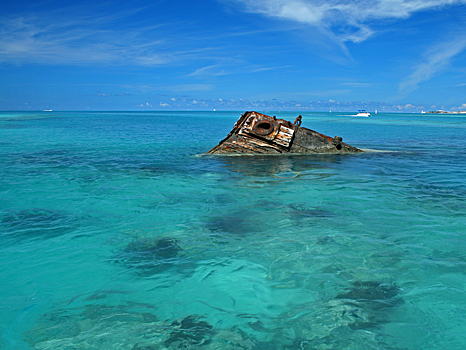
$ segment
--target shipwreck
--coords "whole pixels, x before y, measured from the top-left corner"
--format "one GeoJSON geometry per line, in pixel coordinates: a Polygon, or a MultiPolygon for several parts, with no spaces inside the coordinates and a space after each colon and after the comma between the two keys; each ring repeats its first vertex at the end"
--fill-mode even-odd
{"type": "Polygon", "coordinates": [[[333,138],[301,126],[303,116],[299,115],[293,123],[253,111],[243,113],[235,124],[230,133],[216,146],[207,153],[210,154],[314,154],[318,153],[331,154],[357,153],[364,151],[343,142],[341,137],[337,136],[333,138]]]}

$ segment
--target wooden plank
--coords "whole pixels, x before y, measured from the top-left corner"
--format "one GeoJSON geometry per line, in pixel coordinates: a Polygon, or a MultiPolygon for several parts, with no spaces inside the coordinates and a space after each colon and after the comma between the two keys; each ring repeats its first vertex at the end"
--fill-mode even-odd
{"type": "Polygon", "coordinates": [[[280,125],[280,129],[276,136],[275,140],[273,141],[285,147],[289,147],[291,141],[294,134],[294,129],[291,129],[283,125],[280,125]]]}

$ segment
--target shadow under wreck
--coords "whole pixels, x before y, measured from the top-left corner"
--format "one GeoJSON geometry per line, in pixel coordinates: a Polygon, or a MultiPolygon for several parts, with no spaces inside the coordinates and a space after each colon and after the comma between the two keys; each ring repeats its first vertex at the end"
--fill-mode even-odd
{"type": "Polygon", "coordinates": [[[257,112],[252,111],[250,112],[245,112],[235,124],[231,132],[215,147],[208,152],[208,154],[280,154],[287,153],[306,154],[314,153],[334,154],[355,153],[364,152],[361,150],[342,142],[342,138],[338,136],[332,138],[301,126],[302,116],[298,116],[293,124],[289,121],[268,116],[257,112]]]}

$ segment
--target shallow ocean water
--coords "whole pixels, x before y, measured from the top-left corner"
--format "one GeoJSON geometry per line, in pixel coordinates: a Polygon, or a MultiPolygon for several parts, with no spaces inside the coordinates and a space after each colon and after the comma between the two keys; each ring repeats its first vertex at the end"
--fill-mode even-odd
{"type": "MultiPolygon", "coordinates": [[[[466,116],[424,114],[378,114],[368,118],[356,118],[347,113],[303,113],[303,126],[331,136],[340,135],[346,143],[372,151],[354,155],[270,156],[219,157],[202,155],[225,137],[241,114],[234,112],[0,112],[0,310],[0,348],[11,349],[367,349],[466,349],[466,116]]],[[[279,117],[292,120],[300,113],[275,113],[279,117]]]]}

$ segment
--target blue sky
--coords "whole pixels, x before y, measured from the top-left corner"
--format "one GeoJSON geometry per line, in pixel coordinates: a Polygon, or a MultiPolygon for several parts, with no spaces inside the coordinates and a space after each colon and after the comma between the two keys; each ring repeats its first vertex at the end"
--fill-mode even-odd
{"type": "Polygon", "coordinates": [[[264,0],[144,1],[26,1],[3,2],[0,6],[0,110],[240,110],[281,110],[352,111],[359,109],[413,112],[423,110],[466,110],[466,0],[264,0]]]}

